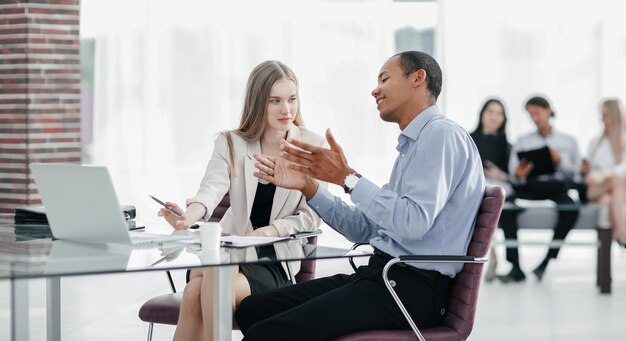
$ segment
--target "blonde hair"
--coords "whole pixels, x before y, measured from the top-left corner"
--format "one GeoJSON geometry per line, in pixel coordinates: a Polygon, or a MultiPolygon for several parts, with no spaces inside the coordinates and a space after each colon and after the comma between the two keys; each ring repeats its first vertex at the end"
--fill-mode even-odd
{"type": "Polygon", "coordinates": [[[296,86],[296,93],[298,104],[297,112],[294,114],[293,124],[297,126],[303,126],[298,90],[298,82],[294,72],[286,65],[280,61],[272,60],[261,62],[253,69],[248,79],[241,118],[240,124],[238,128],[234,130],[225,132],[229,150],[231,172],[234,174],[234,155],[232,138],[231,133],[235,133],[246,141],[249,142],[260,140],[267,124],[266,113],[267,105],[272,87],[277,81],[286,80],[290,80],[294,82],[296,86]]]}
{"type": "Polygon", "coordinates": [[[602,107],[607,109],[611,122],[610,126],[605,126],[603,134],[594,148],[591,157],[592,160],[600,144],[604,138],[608,139],[612,149],[615,162],[617,164],[621,163],[624,150],[624,144],[626,140],[625,136],[626,132],[626,121],[624,115],[624,111],[620,101],[617,99],[608,99],[603,102],[602,107]]]}

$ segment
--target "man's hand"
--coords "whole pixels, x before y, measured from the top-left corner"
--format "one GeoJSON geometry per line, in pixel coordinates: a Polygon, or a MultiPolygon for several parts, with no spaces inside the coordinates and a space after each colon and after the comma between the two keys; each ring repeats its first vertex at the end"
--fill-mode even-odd
{"type": "Polygon", "coordinates": [[[551,147],[549,148],[550,154],[554,164],[559,164],[561,160],[560,154],[559,154],[557,150],[551,147]]]}
{"type": "Polygon", "coordinates": [[[530,172],[533,168],[533,164],[532,162],[528,162],[526,159],[522,159],[518,165],[515,171],[515,174],[517,178],[526,178],[530,172]]]}
{"type": "Polygon", "coordinates": [[[326,138],[331,149],[316,147],[298,140],[285,141],[281,141],[281,147],[283,151],[285,159],[291,162],[289,168],[307,175],[315,179],[343,186],[345,177],[350,174],[356,172],[350,168],[341,147],[336,142],[329,129],[326,130],[326,138]]]}

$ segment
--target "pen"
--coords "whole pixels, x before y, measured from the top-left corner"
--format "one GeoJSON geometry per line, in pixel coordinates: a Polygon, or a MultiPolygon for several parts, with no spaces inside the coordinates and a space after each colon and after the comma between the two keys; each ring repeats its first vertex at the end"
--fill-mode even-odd
{"type": "Polygon", "coordinates": [[[152,199],[156,201],[167,209],[175,215],[179,217],[180,217],[184,214],[183,213],[178,211],[178,210],[173,207],[169,206],[159,199],[151,195],[149,195],[152,199]]]}
{"type": "Polygon", "coordinates": [[[141,230],[145,229],[145,226],[139,226],[135,227],[130,227],[129,229],[130,231],[135,230],[141,230]]]}

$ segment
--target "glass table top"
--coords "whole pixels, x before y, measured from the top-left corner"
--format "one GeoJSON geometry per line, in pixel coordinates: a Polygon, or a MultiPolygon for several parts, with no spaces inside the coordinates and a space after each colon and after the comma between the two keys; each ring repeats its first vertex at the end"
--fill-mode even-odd
{"type": "MultiPolygon", "coordinates": [[[[0,215],[0,279],[40,278],[44,277],[67,276],[106,273],[182,269],[198,267],[257,263],[261,261],[297,261],[305,259],[324,259],[369,256],[368,252],[352,251],[345,249],[307,244],[303,246],[303,255],[291,255],[283,259],[257,259],[256,247],[240,248],[222,248],[213,251],[203,250],[198,241],[191,240],[164,243],[157,246],[148,246],[134,247],[121,245],[94,244],[73,242],[62,240],[54,240],[47,225],[14,225],[12,215],[0,215]]],[[[288,240],[280,243],[302,243],[302,240],[288,240]]],[[[149,232],[162,233],[167,231],[149,228],[149,232]]],[[[196,231],[185,231],[185,233],[199,233],[196,231]]]]}

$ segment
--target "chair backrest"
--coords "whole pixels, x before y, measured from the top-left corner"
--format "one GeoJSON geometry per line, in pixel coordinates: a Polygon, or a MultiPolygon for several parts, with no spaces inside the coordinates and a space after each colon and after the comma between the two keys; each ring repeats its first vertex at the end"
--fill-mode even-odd
{"type": "MultiPolygon", "coordinates": [[[[482,278],[483,264],[473,264],[467,263],[455,278],[451,288],[451,295],[444,320],[441,326],[422,331],[426,339],[437,339],[438,329],[454,329],[463,340],[467,339],[473,328],[476,313],[479,290],[482,278]]],[[[468,256],[483,257],[487,256],[494,235],[504,202],[504,193],[501,187],[487,186],[477,217],[474,232],[468,248],[468,256]]]]}
{"type": "Polygon", "coordinates": [[[223,216],[230,206],[230,201],[229,192],[228,194],[227,192],[218,205],[214,210],[211,216],[208,221],[211,222],[219,222],[222,218],[223,216]]]}
{"type": "MultiPolygon", "coordinates": [[[[315,272],[316,264],[315,260],[301,260],[301,266],[299,272],[295,276],[296,282],[301,283],[315,278],[315,272]]],[[[313,236],[306,239],[309,245],[317,245],[317,236],[313,236]]]]}

